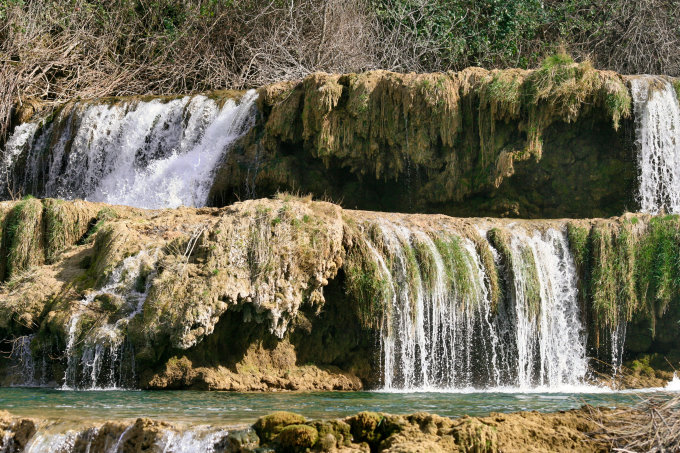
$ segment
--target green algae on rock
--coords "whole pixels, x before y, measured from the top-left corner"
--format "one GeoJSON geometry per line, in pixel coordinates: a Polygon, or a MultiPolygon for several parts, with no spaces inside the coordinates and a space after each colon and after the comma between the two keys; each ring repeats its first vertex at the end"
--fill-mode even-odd
{"type": "MultiPolygon", "coordinates": [[[[114,384],[147,388],[186,388],[242,390],[308,390],[357,389],[382,385],[387,341],[400,332],[396,320],[418,328],[419,316],[429,316],[423,301],[441,304],[450,296],[450,309],[471,322],[480,322],[479,340],[486,344],[487,329],[507,329],[493,326],[507,317],[520,291],[529,323],[541,318],[547,289],[533,242],[547,233],[545,241],[564,240],[572,252],[579,300],[592,354],[607,360],[611,331],[624,323],[630,332],[625,344],[626,360],[651,354],[672,357],[678,341],[677,322],[680,318],[675,259],[680,256],[678,216],[625,215],[619,218],[584,220],[540,220],[462,219],[443,216],[376,213],[345,210],[333,204],[281,194],[277,199],[248,201],[223,208],[145,210],[93,203],[31,199],[1,204],[5,217],[2,250],[29,258],[0,285],[1,334],[10,339],[30,338],[30,353],[46,365],[36,372],[44,382],[78,384],[78,378],[87,376],[86,385],[107,385],[110,364],[97,371],[82,369],[78,357],[100,350],[106,361],[126,371],[114,384]],[[21,237],[14,234],[15,222],[25,223],[21,237]]],[[[14,357],[9,349],[2,363],[5,382],[13,382],[14,357]]],[[[477,385],[495,385],[484,376],[477,385]]],[[[660,359],[649,363],[662,367],[660,359]]]]}
{"type": "Polygon", "coordinates": [[[221,204],[254,192],[267,196],[278,190],[300,191],[343,201],[343,206],[374,210],[434,212],[456,215],[497,215],[519,217],[582,217],[620,214],[631,200],[636,168],[629,157],[631,147],[621,130],[631,125],[631,98],[624,78],[616,73],[595,70],[587,63],[576,64],[564,55],[548,58],[538,70],[486,70],[473,67],[457,73],[423,74],[398,74],[380,70],[357,74],[314,74],[299,82],[284,82],[259,89],[260,119],[254,129],[235,146],[218,173],[211,194],[212,203],[221,204]],[[621,176],[628,182],[621,187],[621,176]]]}

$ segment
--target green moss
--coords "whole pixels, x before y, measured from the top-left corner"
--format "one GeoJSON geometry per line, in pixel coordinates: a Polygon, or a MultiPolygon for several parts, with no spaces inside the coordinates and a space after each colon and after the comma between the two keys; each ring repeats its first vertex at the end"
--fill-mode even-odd
{"type": "Polygon", "coordinates": [[[510,246],[510,239],[505,232],[497,228],[493,228],[486,234],[491,244],[498,252],[500,256],[500,264],[507,274],[506,280],[507,284],[515,286],[515,291],[519,293],[523,294],[525,306],[527,311],[531,317],[536,318],[540,315],[540,283],[538,275],[538,270],[531,247],[520,245],[519,256],[515,255],[510,246]],[[522,285],[521,287],[515,285],[522,285]]]}
{"type": "Polygon", "coordinates": [[[494,258],[493,254],[487,243],[479,238],[476,242],[476,250],[480,257],[486,277],[485,281],[488,286],[488,291],[492,306],[492,309],[495,313],[504,296],[499,274],[494,258]]]}
{"type": "Polygon", "coordinates": [[[638,298],[635,290],[634,275],[635,257],[633,237],[629,226],[624,223],[620,225],[604,225],[596,226],[591,230],[592,271],[589,294],[591,299],[590,301],[596,324],[601,327],[608,327],[617,326],[620,321],[630,321],[638,306],[638,298]]]}
{"type": "Polygon", "coordinates": [[[317,431],[319,436],[319,441],[315,447],[324,450],[325,439],[330,435],[335,439],[335,446],[329,446],[332,448],[325,448],[329,450],[337,446],[350,446],[352,442],[351,427],[343,421],[339,420],[332,420],[328,421],[322,421],[312,422],[317,431]]]}
{"type": "Polygon", "coordinates": [[[63,218],[55,207],[63,204],[63,200],[54,200],[49,204],[46,199],[44,214],[46,241],[46,262],[53,262],[57,254],[66,247],[66,226],[63,218]]]}
{"type": "Polygon", "coordinates": [[[355,443],[367,442],[370,445],[376,445],[381,439],[381,437],[379,428],[384,419],[383,415],[373,412],[361,412],[345,420],[350,426],[352,435],[355,443]]]}
{"type": "Polygon", "coordinates": [[[376,258],[370,250],[368,244],[359,237],[347,251],[343,268],[345,273],[345,292],[355,303],[355,309],[363,327],[379,328],[382,319],[385,301],[389,300],[391,290],[387,276],[382,272],[376,258]]]}
{"type": "Polygon", "coordinates": [[[412,238],[412,249],[416,262],[417,269],[419,270],[421,282],[426,290],[430,290],[435,286],[437,277],[437,268],[435,258],[432,253],[432,251],[426,242],[416,237],[412,238]]]}
{"type": "Polygon", "coordinates": [[[567,231],[570,249],[575,261],[576,266],[580,269],[586,269],[588,259],[590,254],[589,241],[589,229],[570,222],[567,226],[567,231]]]}
{"type": "Polygon", "coordinates": [[[680,235],[678,218],[674,216],[651,218],[644,234],[639,239],[636,245],[635,268],[635,281],[639,298],[646,301],[646,306],[651,318],[660,317],[665,313],[672,301],[677,301],[680,294],[680,235]]]}
{"type": "Polygon", "coordinates": [[[261,440],[265,443],[273,441],[285,427],[292,425],[299,425],[305,423],[306,419],[302,416],[291,412],[279,411],[281,412],[275,412],[266,416],[259,418],[253,426],[254,429],[261,440]]]}
{"type": "Polygon", "coordinates": [[[490,453],[498,452],[497,427],[489,425],[475,418],[465,418],[455,428],[452,434],[461,451],[467,452],[490,453]]]}
{"type": "Polygon", "coordinates": [[[5,259],[0,263],[2,278],[8,280],[18,273],[40,263],[44,258],[43,249],[44,251],[42,232],[42,217],[43,207],[40,201],[31,197],[26,197],[14,206],[5,219],[3,227],[2,248],[5,259]]]}
{"type": "Polygon", "coordinates": [[[411,290],[409,293],[413,317],[417,314],[415,309],[417,294],[416,288],[422,285],[421,274],[418,261],[416,257],[416,253],[410,242],[399,238],[402,255],[400,258],[394,256],[395,262],[401,258],[401,263],[405,268],[408,281],[408,285],[411,290]]]}
{"type": "Polygon", "coordinates": [[[284,427],[276,438],[277,442],[285,451],[293,453],[306,451],[316,443],[319,437],[319,434],[315,428],[311,426],[300,424],[296,424],[284,427]]]}
{"type": "Polygon", "coordinates": [[[680,99],[680,79],[677,78],[672,80],[674,81],[672,82],[674,89],[675,89],[677,98],[680,99]]]}
{"type": "Polygon", "coordinates": [[[463,240],[457,236],[452,236],[448,238],[435,238],[434,243],[443,259],[448,279],[453,291],[461,299],[466,298],[471,301],[475,301],[473,292],[474,284],[472,280],[473,276],[470,273],[470,256],[463,246],[463,240]]]}
{"type": "Polygon", "coordinates": [[[537,264],[533,252],[531,248],[522,246],[520,256],[516,265],[521,276],[515,274],[515,283],[524,282],[523,290],[527,309],[529,314],[533,319],[537,319],[540,314],[541,301],[540,286],[537,264]]]}
{"type": "Polygon", "coordinates": [[[83,243],[89,242],[106,223],[119,217],[115,210],[107,207],[102,209],[97,213],[96,217],[96,221],[92,227],[87,230],[81,241],[83,243]]]}

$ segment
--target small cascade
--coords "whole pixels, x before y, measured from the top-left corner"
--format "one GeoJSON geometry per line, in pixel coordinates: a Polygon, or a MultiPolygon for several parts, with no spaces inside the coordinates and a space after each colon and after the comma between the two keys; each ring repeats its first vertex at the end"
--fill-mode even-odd
{"type": "Polygon", "coordinates": [[[166,425],[158,429],[151,428],[147,433],[133,422],[118,432],[123,426],[112,426],[74,427],[71,423],[65,422],[43,424],[30,439],[24,450],[28,453],[44,453],[48,452],[65,453],[78,451],[114,453],[136,450],[140,448],[166,453],[184,453],[225,451],[221,445],[229,433],[226,429],[207,425],[190,426],[186,427],[166,425]],[[143,447],[140,441],[141,437],[145,439],[143,447]],[[139,435],[146,434],[148,438],[139,435]]]}
{"type": "Polygon", "coordinates": [[[613,382],[623,363],[623,357],[624,353],[627,324],[625,321],[620,321],[619,324],[611,328],[609,342],[611,356],[612,382],[613,382]]]}
{"type": "Polygon", "coordinates": [[[665,390],[677,392],[680,392],[680,377],[677,372],[675,372],[671,381],[669,381],[665,388],[665,390]]]}
{"type": "Polygon", "coordinates": [[[66,351],[67,365],[63,388],[68,389],[76,388],[81,389],[121,388],[132,385],[135,380],[134,352],[126,339],[125,330],[129,322],[136,316],[141,313],[146,296],[153,279],[154,267],[158,257],[158,251],[150,253],[143,250],[137,254],[126,258],[112,273],[107,284],[102,288],[86,296],[80,303],[79,309],[72,315],[69,325],[66,351]],[[83,335],[81,331],[82,319],[95,302],[100,304],[100,308],[111,312],[108,322],[90,330],[83,335]]]}
{"type": "Polygon", "coordinates": [[[585,331],[581,318],[577,295],[577,275],[575,265],[569,250],[566,235],[553,229],[540,233],[536,230],[530,236],[517,227],[511,237],[513,288],[512,300],[514,307],[515,338],[518,362],[517,386],[523,389],[537,386],[576,385],[582,383],[587,371],[585,331]]]}
{"type": "Polygon", "coordinates": [[[500,342],[496,336],[489,316],[491,309],[482,269],[471,242],[455,236],[448,241],[432,238],[429,234],[385,221],[380,226],[383,252],[379,252],[375,245],[371,245],[390,288],[381,338],[381,354],[383,359],[384,389],[414,388],[440,388],[469,387],[476,384],[487,385],[498,383],[500,376],[497,372],[500,342]],[[448,267],[452,251],[465,267],[465,278],[454,279],[448,267]],[[477,382],[476,370],[484,370],[488,372],[484,382],[477,382]]]}
{"type": "Polygon", "coordinates": [[[10,358],[16,365],[16,369],[15,376],[17,380],[17,384],[21,386],[38,386],[39,384],[36,378],[36,366],[31,349],[31,343],[35,337],[35,333],[30,335],[22,336],[15,339],[13,343],[10,358]]]}
{"type": "Polygon", "coordinates": [[[176,207],[181,205],[200,207],[206,204],[216,168],[233,142],[247,132],[254,125],[256,92],[251,89],[238,103],[231,99],[224,100],[222,107],[217,101],[201,95],[171,100],[129,101],[110,104],[103,102],[78,102],[61,110],[53,121],[45,124],[40,120],[18,126],[8,142],[5,150],[2,189],[10,192],[6,196],[21,194],[68,199],[80,198],[88,200],[146,208],[176,207]]]}
{"type": "Polygon", "coordinates": [[[381,334],[383,385],[386,390],[409,389],[452,389],[514,387],[522,389],[549,388],[583,384],[588,370],[584,328],[577,295],[577,273],[565,233],[555,230],[526,232],[520,227],[508,229],[509,249],[512,257],[505,270],[507,285],[505,297],[494,303],[490,293],[491,270],[484,265],[482,253],[495,257],[495,269],[502,270],[500,253],[481,237],[475,240],[444,228],[438,231],[424,230],[382,219],[378,222],[379,234],[372,233],[369,246],[388,288],[381,334]]]}
{"type": "Polygon", "coordinates": [[[631,85],[636,121],[636,139],[638,147],[639,183],[639,199],[641,211],[656,214],[661,212],[672,213],[680,213],[680,107],[675,89],[669,79],[653,76],[640,76],[631,80],[631,85]]]}

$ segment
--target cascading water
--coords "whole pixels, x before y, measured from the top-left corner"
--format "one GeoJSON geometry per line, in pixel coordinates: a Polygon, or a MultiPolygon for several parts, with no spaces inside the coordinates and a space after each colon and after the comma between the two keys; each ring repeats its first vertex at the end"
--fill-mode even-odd
{"type": "Polygon", "coordinates": [[[30,335],[22,336],[14,340],[11,353],[10,358],[16,365],[16,370],[15,375],[19,382],[23,386],[34,386],[38,385],[36,378],[36,367],[31,349],[31,343],[35,337],[35,333],[30,335]]]}
{"type": "Polygon", "coordinates": [[[636,131],[638,150],[639,180],[639,199],[641,211],[657,214],[663,211],[667,213],[680,213],[680,107],[675,89],[670,81],[662,77],[648,76],[641,76],[631,79],[631,86],[637,126],[636,131]]]}
{"type": "Polygon", "coordinates": [[[206,204],[216,168],[233,142],[249,130],[254,125],[254,103],[258,94],[252,90],[244,94],[239,103],[227,98],[221,108],[217,101],[201,95],[167,101],[157,100],[109,104],[80,102],[61,111],[54,120],[43,127],[41,120],[18,126],[5,147],[2,189],[12,195],[29,193],[38,196],[72,199],[76,198],[146,208],[176,207],[181,205],[200,207],[206,204]]]}
{"type": "Polygon", "coordinates": [[[383,385],[385,389],[453,389],[514,387],[524,389],[539,387],[555,388],[584,384],[588,368],[584,328],[577,296],[577,275],[565,233],[552,229],[542,233],[535,231],[530,234],[519,228],[510,229],[510,245],[513,258],[506,273],[511,280],[509,294],[495,307],[489,293],[489,279],[481,255],[480,246],[498,259],[498,253],[483,239],[477,243],[454,232],[446,231],[427,231],[380,219],[378,239],[373,239],[370,246],[388,288],[381,334],[383,385]]]}
{"type": "MultiPolygon", "coordinates": [[[[102,427],[80,428],[57,422],[40,427],[27,444],[24,450],[28,453],[42,453],[49,452],[60,453],[76,451],[100,451],[110,453],[117,453],[130,450],[130,446],[125,443],[134,436],[135,424],[131,423],[118,436],[102,436],[98,439],[99,435],[106,434],[106,428],[102,434],[102,427]]],[[[157,438],[151,440],[150,445],[145,445],[149,450],[166,453],[185,453],[225,451],[221,445],[229,434],[227,429],[205,425],[182,427],[163,426],[159,428],[160,434],[157,438]]]]}
{"type": "Polygon", "coordinates": [[[125,329],[130,321],[142,311],[147,292],[153,279],[154,267],[157,260],[157,252],[150,253],[142,249],[138,254],[128,257],[112,273],[107,284],[102,288],[88,295],[81,301],[79,308],[70,319],[66,351],[67,367],[62,388],[120,388],[135,381],[134,352],[125,340],[125,329]],[[99,326],[84,335],[80,331],[82,317],[96,300],[103,300],[114,307],[117,320],[99,326]]]}
{"type": "Polygon", "coordinates": [[[518,370],[517,385],[523,389],[539,386],[574,385],[582,383],[587,371],[585,330],[582,324],[577,295],[577,275],[575,265],[569,250],[567,238],[564,233],[551,229],[542,234],[535,230],[530,236],[517,227],[510,238],[513,258],[514,291],[513,298],[516,326],[515,336],[518,355],[518,370]]]}

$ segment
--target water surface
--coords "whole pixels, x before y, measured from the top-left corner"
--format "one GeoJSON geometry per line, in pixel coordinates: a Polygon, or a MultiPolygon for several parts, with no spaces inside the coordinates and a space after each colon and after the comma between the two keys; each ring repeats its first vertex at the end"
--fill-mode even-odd
{"type": "Polygon", "coordinates": [[[190,391],[68,391],[40,388],[1,388],[0,393],[0,408],[17,415],[80,422],[86,421],[94,423],[112,420],[123,420],[140,417],[179,423],[223,425],[250,424],[262,415],[280,410],[297,412],[309,418],[324,419],[343,417],[365,410],[402,414],[424,411],[445,416],[456,417],[464,415],[485,416],[493,412],[537,411],[548,412],[577,408],[585,404],[614,407],[634,404],[642,398],[639,394],[619,392],[583,393],[520,393],[509,391],[485,392],[427,392],[405,393],[360,392],[272,393],[245,393],[190,391]]]}

